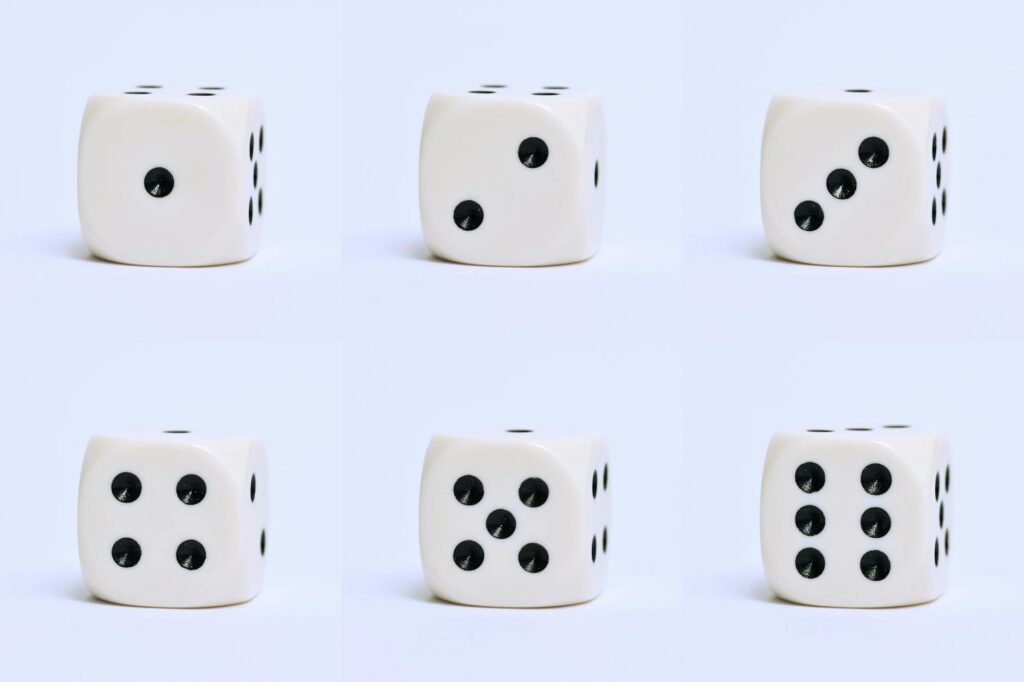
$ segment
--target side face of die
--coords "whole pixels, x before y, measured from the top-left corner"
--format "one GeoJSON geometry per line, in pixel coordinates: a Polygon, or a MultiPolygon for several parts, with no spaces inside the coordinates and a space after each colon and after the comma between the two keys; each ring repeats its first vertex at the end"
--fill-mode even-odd
{"type": "Polygon", "coordinates": [[[945,105],[937,98],[905,94],[853,91],[826,95],[774,97],[769,107],[763,138],[761,174],[762,217],[768,243],[776,254],[789,260],[822,265],[859,266],[885,266],[925,261],[937,256],[943,247],[946,225],[948,170],[948,128],[945,105]]]}
{"type": "Polygon", "coordinates": [[[425,577],[430,590],[443,600],[472,605],[498,607],[546,607],[579,603],[593,599],[603,590],[608,554],[610,507],[608,450],[600,438],[537,438],[531,433],[511,433],[493,437],[435,436],[425,457],[420,496],[420,548],[425,577]]]}
{"type": "Polygon", "coordinates": [[[83,237],[89,249],[99,258],[128,264],[162,266],[203,266],[245,261],[257,252],[262,228],[265,136],[263,108],[258,98],[222,89],[181,90],[148,86],[124,92],[94,95],[87,103],[81,128],[78,171],[79,214],[83,237]]]}
{"type": "Polygon", "coordinates": [[[484,265],[513,266],[539,266],[583,261],[593,256],[599,247],[604,208],[605,125],[601,99],[566,88],[530,90],[491,86],[468,92],[433,95],[427,107],[422,134],[420,162],[420,200],[422,228],[427,246],[437,256],[452,261],[484,265]]]}
{"type": "Polygon", "coordinates": [[[245,602],[258,595],[262,582],[266,545],[267,509],[267,458],[262,443],[252,438],[201,439],[184,432],[141,437],[94,436],[86,450],[80,482],[78,523],[79,553],[85,582],[92,593],[105,601],[138,606],[163,607],[208,607],[245,602]]]}
{"type": "Polygon", "coordinates": [[[772,590],[781,598],[803,604],[838,607],[890,607],[924,603],[938,598],[946,588],[952,499],[949,444],[944,435],[901,426],[872,429],[813,430],[775,434],[768,449],[764,471],[761,504],[761,545],[766,576],[772,590]]]}

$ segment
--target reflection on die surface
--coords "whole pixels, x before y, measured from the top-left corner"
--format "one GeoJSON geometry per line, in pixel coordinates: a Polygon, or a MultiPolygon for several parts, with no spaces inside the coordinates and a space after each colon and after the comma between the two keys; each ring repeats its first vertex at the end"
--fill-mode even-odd
{"type": "Polygon", "coordinates": [[[929,96],[858,89],[831,93],[776,96],[770,104],[764,129],[761,171],[761,195],[764,230],[770,246],[777,255],[790,260],[814,264],[848,266],[880,266],[912,263],[932,259],[942,250],[946,229],[949,133],[945,106],[941,99],[929,96]]]}
{"type": "Polygon", "coordinates": [[[259,593],[264,570],[268,501],[266,450],[258,439],[247,437],[228,438],[177,431],[125,436],[96,436],[88,443],[80,479],[78,527],[80,561],[88,590],[105,601],[140,606],[163,607],[206,607],[249,601],[259,593]]]}
{"type": "Polygon", "coordinates": [[[78,177],[79,214],[83,237],[89,249],[99,258],[128,264],[161,266],[199,266],[231,263],[250,259],[258,249],[264,205],[265,145],[264,113],[259,99],[214,85],[188,90],[145,84],[123,91],[91,96],[86,106],[80,134],[78,177]]]}
{"type": "Polygon", "coordinates": [[[761,540],[765,574],[772,590],[781,598],[804,604],[839,607],[890,607],[921,603],[937,599],[945,589],[950,548],[951,496],[952,479],[949,444],[944,434],[899,424],[879,427],[824,428],[778,433],[771,440],[764,467],[761,504],[761,540]]]}
{"type": "Polygon", "coordinates": [[[600,99],[565,86],[549,86],[522,89],[495,83],[447,94],[434,94],[427,107],[422,133],[420,163],[420,200],[422,228],[427,246],[436,255],[447,260],[480,265],[535,266],[570,263],[589,259],[598,251],[604,210],[605,141],[603,108],[600,99]]]}
{"type": "Polygon", "coordinates": [[[479,436],[435,436],[429,445],[423,468],[420,499],[420,546],[424,575],[431,591],[444,600],[471,605],[502,607],[544,607],[579,603],[595,598],[604,587],[609,538],[610,488],[607,447],[600,437],[561,437],[518,429],[479,436]]]}

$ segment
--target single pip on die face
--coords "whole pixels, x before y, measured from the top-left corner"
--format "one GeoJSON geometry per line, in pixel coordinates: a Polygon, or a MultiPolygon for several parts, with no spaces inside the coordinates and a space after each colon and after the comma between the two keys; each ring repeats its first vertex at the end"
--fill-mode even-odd
{"type": "Polygon", "coordinates": [[[875,427],[822,428],[777,433],[771,440],[765,461],[761,501],[761,542],[765,573],[771,589],[782,599],[810,605],[841,607],[894,607],[933,601],[943,593],[946,584],[950,546],[952,479],[949,444],[945,434],[898,425],[875,427]]]}
{"type": "Polygon", "coordinates": [[[599,98],[564,86],[518,88],[500,84],[487,84],[452,93],[435,94],[428,104],[423,125],[420,156],[420,208],[423,233],[428,248],[441,259],[471,264],[503,266],[538,266],[571,263],[590,259],[599,248],[604,209],[605,136],[603,107],[599,98]]]}
{"type": "Polygon", "coordinates": [[[200,266],[233,263],[251,258],[258,248],[264,208],[265,134],[264,113],[259,99],[217,86],[183,88],[143,85],[116,92],[93,95],[86,105],[81,128],[78,169],[79,214],[83,238],[94,255],[107,260],[138,265],[165,266],[200,266]]]}
{"type": "Polygon", "coordinates": [[[607,446],[598,437],[562,437],[515,429],[504,432],[472,436],[434,436],[424,461],[420,498],[420,548],[425,579],[432,593],[445,600],[470,605],[500,607],[543,607],[573,604],[592,600],[603,590],[608,556],[610,509],[610,484],[607,446]]]}
{"type": "Polygon", "coordinates": [[[775,96],[769,107],[764,130],[761,165],[761,205],[765,233],[771,249],[781,258],[812,264],[846,266],[881,266],[913,263],[932,259],[942,250],[946,229],[949,134],[945,104],[936,97],[903,93],[854,89],[829,93],[775,96]]]}
{"type": "Polygon", "coordinates": [[[210,607],[249,601],[260,591],[265,563],[268,498],[266,451],[255,438],[206,436],[180,430],[141,435],[93,437],[88,446],[81,473],[78,510],[78,534],[81,565],[87,587],[97,598],[120,604],[155,607],[210,607]]]}

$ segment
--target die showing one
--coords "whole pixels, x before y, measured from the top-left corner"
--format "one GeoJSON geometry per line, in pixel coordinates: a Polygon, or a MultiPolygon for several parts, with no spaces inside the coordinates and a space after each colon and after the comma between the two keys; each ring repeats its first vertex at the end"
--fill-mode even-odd
{"type": "Polygon", "coordinates": [[[608,453],[603,439],[592,437],[565,438],[540,435],[526,429],[484,436],[434,436],[425,457],[420,493],[420,549],[425,578],[431,591],[444,600],[471,605],[499,607],[543,607],[581,603],[595,598],[603,589],[607,562],[610,503],[608,453]]]}
{"type": "Polygon", "coordinates": [[[81,565],[88,590],[102,600],[131,605],[157,607],[205,607],[240,603],[254,598],[260,590],[264,570],[268,501],[266,453],[257,439],[206,437],[183,431],[168,431],[146,436],[96,436],[90,441],[84,458],[79,491],[78,535],[81,565]]]}
{"type": "Polygon", "coordinates": [[[604,113],[599,98],[559,86],[522,90],[501,85],[485,85],[466,92],[433,95],[428,105],[423,125],[420,161],[420,203],[422,227],[427,246],[436,255],[447,260],[480,265],[535,266],[570,263],[589,259],[598,251],[604,210],[604,113]]]}
{"type": "Polygon", "coordinates": [[[933,259],[942,249],[946,227],[948,171],[948,130],[945,106],[939,98],[907,94],[851,90],[829,94],[776,96],[770,104],[764,130],[761,169],[761,198],[764,229],[771,250],[785,259],[814,264],[848,266],[880,266],[912,263],[933,259]]]}
{"type": "Polygon", "coordinates": [[[950,546],[951,490],[950,449],[945,435],[898,424],[875,428],[817,429],[778,433],[770,441],[764,469],[761,502],[761,543],[765,574],[772,590],[782,599],[810,605],[840,607],[891,607],[927,602],[938,598],[945,589],[950,546]]]}
{"type": "Polygon", "coordinates": [[[175,89],[153,86],[140,86],[123,92],[93,95],[87,103],[81,129],[78,174],[79,215],[83,237],[89,249],[100,258],[129,264],[161,266],[198,266],[224,264],[246,260],[254,255],[259,245],[264,205],[265,148],[264,113],[259,99],[218,87],[175,89]]]}

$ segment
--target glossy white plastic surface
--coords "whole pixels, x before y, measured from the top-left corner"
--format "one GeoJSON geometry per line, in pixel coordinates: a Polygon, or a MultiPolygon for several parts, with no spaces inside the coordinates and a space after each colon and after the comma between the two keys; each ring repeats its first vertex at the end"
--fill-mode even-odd
{"type": "Polygon", "coordinates": [[[946,228],[948,171],[948,130],[945,104],[938,98],[895,92],[838,92],[818,94],[776,96],[770,104],[764,130],[761,167],[761,198],[764,229],[770,248],[782,258],[813,264],[848,266],[878,266],[904,264],[930,260],[942,250],[946,228]],[[861,159],[861,143],[876,137],[888,146],[888,158],[883,165],[869,166],[861,159]],[[824,221],[817,227],[805,221],[803,229],[795,212],[805,201],[819,205],[824,221]],[[837,192],[830,191],[828,178],[834,171],[849,171],[857,184],[852,196],[837,198],[849,192],[853,184],[833,185],[837,192]]]}
{"type": "Polygon", "coordinates": [[[448,260],[481,265],[534,266],[569,263],[590,259],[598,250],[603,219],[606,170],[604,116],[600,98],[567,88],[520,88],[485,86],[461,92],[434,95],[428,104],[423,125],[420,160],[420,202],[422,229],[427,246],[435,255],[448,260]],[[545,142],[548,159],[539,165],[536,157],[527,163],[520,161],[520,145],[533,137],[545,142]],[[456,222],[456,209],[465,201],[475,202],[482,212],[483,220],[477,227],[456,222]]]}
{"type": "Polygon", "coordinates": [[[502,607],[542,607],[572,604],[592,600],[602,591],[606,573],[610,511],[610,487],[607,449],[603,440],[595,437],[564,438],[535,433],[499,433],[483,436],[434,436],[424,462],[420,499],[420,546],[425,580],[433,593],[444,600],[472,605],[502,607]],[[483,551],[482,564],[468,571],[456,563],[456,549],[463,541],[476,542],[483,551]],[[498,509],[508,512],[516,519],[512,535],[498,539],[488,530],[487,518],[498,509]],[[482,486],[482,498],[471,505],[457,499],[456,484],[463,476],[474,476],[482,486]],[[529,544],[541,545],[547,554],[547,566],[530,572],[520,564],[520,552],[529,544]],[[528,506],[520,494],[521,486],[530,479],[543,480],[549,495],[542,505],[528,506]]]}
{"type": "MultiPolygon", "coordinates": [[[[761,501],[761,542],[765,573],[771,589],[782,599],[805,604],[838,607],[891,607],[927,602],[940,597],[946,586],[952,508],[950,454],[945,434],[906,427],[879,427],[862,430],[798,431],[778,433],[772,438],[765,461],[761,501]],[[824,561],[823,571],[814,578],[799,570],[797,555],[806,549],[819,551],[824,561]],[[809,491],[798,484],[798,468],[806,464],[817,464],[825,476],[820,489],[809,491]],[[861,483],[866,467],[881,464],[891,475],[891,486],[886,490],[861,483]],[[797,522],[799,510],[814,507],[823,514],[823,528],[797,522]],[[889,564],[888,574],[879,580],[877,555],[864,559],[869,552],[881,552],[889,564]],[[877,522],[881,515],[876,510],[883,510],[888,519],[888,530],[877,522]]],[[[869,472],[866,481],[877,480],[869,472]]]]}
{"type": "Polygon", "coordinates": [[[222,89],[181,89],[140,87],[121,92],[94,95],[87,103],[81,127],[78,173],[79,214],[83,237],[90,250],[100,258],[129,264],[162,266],[198,266],[224,264],[246,260],[256,253],[262,228],[265,138],[263,109],[257,98],[222,89]],[[173,186],[167,194],[167,182],[161,190],[145,183],[148,173],[161,168],[173,175],[173,186]]]}
{"type": "Polygon", "coordinates": [[[208,607],[249,601],[260,592],[264,569],[268,502],[267,460],[263,446],[257,439],[208,437],[197,434],[168,432],[144,436],[96,436],[90,441],[84,458],[79,491],[78,534],[81,565],[87,588],[101,600],[131,605],[157,607],[208,607]],[[198,503],[186,504],[179,498],[178,483],[187,475],[199,476],[206,486],[205,496],[198,503]],[[187,569],[178,560],[179,545],[190,540],[200,543],[205,551],[205,560],[199,568],[187,569]],[[114,492],[114,479],[124,472],[136,476],[142,491],[135,499],[118,500],[114,492]],[[134,540],[142,551],[135,564],[126,566],[115,561],[113,545],[123,538],[134,540]]]}

